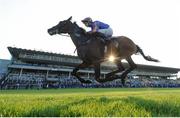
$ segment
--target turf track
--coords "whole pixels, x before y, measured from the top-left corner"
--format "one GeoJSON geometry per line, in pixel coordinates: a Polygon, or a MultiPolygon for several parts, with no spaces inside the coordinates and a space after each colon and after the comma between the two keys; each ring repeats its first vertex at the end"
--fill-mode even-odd
{"type": "Polygon", "coordinates": [[[115,88],[103,89],[99,88],[95,89],[84,89],[81,88],[77,89],[62,89],[40,90],[4,90],[0,91],[0,116],[60,116],[115,116],[113,117],[120,116],[129,116],[127,117],[136,116],[161,116],[159,117],[167,116],[165,117],[172,116],[170,117],[176,116],[180,117],[180,88],[172,89],[173,88],[165,89],[160,89],[144,88],[146,89],[138,88],[115,88]]]}

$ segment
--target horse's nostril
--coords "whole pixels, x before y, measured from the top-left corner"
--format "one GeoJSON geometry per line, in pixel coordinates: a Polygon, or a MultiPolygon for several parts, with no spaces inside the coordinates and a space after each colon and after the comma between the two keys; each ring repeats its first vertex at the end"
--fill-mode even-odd
{"type": "Polygon", "coordinates": [[[47,32],[51,35],[54,33],[48,29],[47,32]]]}

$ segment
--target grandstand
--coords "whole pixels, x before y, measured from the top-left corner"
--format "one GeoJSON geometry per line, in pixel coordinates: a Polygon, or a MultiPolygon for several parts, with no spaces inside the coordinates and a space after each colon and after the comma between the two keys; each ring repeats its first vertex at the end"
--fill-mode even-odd
{"type": "MultiPolygon", "coordinates": [[[[94,79],[94,72],[92,68],[82,69],[79,72],[82,77],[93,80],[93,84],[84,84],[80,83],[77,79],[70,75],[74,67],[78,65],[82,61],[76,56],[68,55],[52,53],[40,51],[23,49],[14,47],[8,47],[9,52],[12,56],[12,60],[0,60],[0,68],[1,66],[0,75],[1,73],[0,80],[0,84],[2,89],[17,89],[22,88],[26,89],[31,88],[43,88],[52,87],[56,88],[87,87],[121,87],[121,80],[117,80],[112,82],[108,82],[103,84],[97,83],[94,79]]],[[[177,77],[177,74],[180,69],[176,68],[162,67],[157,66],[143,65],[139,64],[137,68],[132,72],[128,76],[127,82],[126,83],[128,87],[180,87],[180,81],[177,77]]],[[[117,68],[112,62],[107,62],[102,64],[101,69],[101,76],[103,77],[109,72],[117,68]]],[[[126,68],[128,65],[127,63],[122,63],[126,68]]]]}

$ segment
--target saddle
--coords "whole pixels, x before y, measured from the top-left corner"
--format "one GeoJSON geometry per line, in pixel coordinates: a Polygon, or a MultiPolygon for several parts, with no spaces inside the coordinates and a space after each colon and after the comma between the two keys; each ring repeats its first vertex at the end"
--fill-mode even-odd
{"type": "Polygon", "coordinates": [[[117,40],[116,39],[117,37],[116,36],[110,37],[107,38],[105,35],[99,32],[96,32],[91,35],[98,38],[101,40],[102,40],[102,41],[105,45],[106,46],[110,45],[108,44],[114,45],[117,49],[118,45],[119,45],[117,40]]]}
{"type": "Polygon", "coordinates": [[[105,45],[110,41],[107,41],[111,39],[109,39],[103,34],[99,32],[92,32],[94,33],[91,32],[86,33],[91,37],[93,37],[91,38],[97,40],[98,39],[102,41],[105,45]]]}
{"type": "Polygon", "coordinates": [[[99,32],[95,32],[91,33],[88,33],[89,37],[90,36],[94,38],[91,38],[97,40],[98,39],[104,43],[105,47],[106,50],[109,45],[114,45],[114,47],[118,48],[119,44],[117,40],[116,41],[117,37],[117,36],[110,37],[108,38],[103,34],[99,32]]]}

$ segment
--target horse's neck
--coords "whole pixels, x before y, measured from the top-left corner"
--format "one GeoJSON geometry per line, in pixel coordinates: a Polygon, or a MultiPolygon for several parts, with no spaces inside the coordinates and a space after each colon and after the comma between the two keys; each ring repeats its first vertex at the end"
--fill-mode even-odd
{"type": "Polygon", "coordinates": [[[72,29],[70,33],[69,33],[71,38],[73,42],[76,47],[76,48],[82,44],[80,43],[82,43],[84,38],[86,38],[83,34],[82,36],[81,30],[83,29],[79,29],[81,28],[75,24],[71,26],[73,27],[70,29],[72,29]]]}
{"type": "Polygon", "coordinates": [[[73,42],[77,49],[78,55],[81,59],[86,59],[87,57],[86,58],[86,53],[91,53],[90,59],[91,58],[93,60],[97,61],[101,59],[102,57],[103,59],[104,51],[104,43],[99,39],[97,39],[92,36],[87,36],[85,32],[80,27],[75,24],[73,25],[72,25],[71,29],[71,33],[69,33],[73,42]],[[88,50],[84,48],[89,48],[88,50]],[[90,39],[90,42],[87,41],[90,39]],[[82,45],[82,49],[81,47],[82,45]],[[81,51],[82,50],[84,51],[81,51]],[[95,57],[97,58],[94,58],[95,57]]]}

